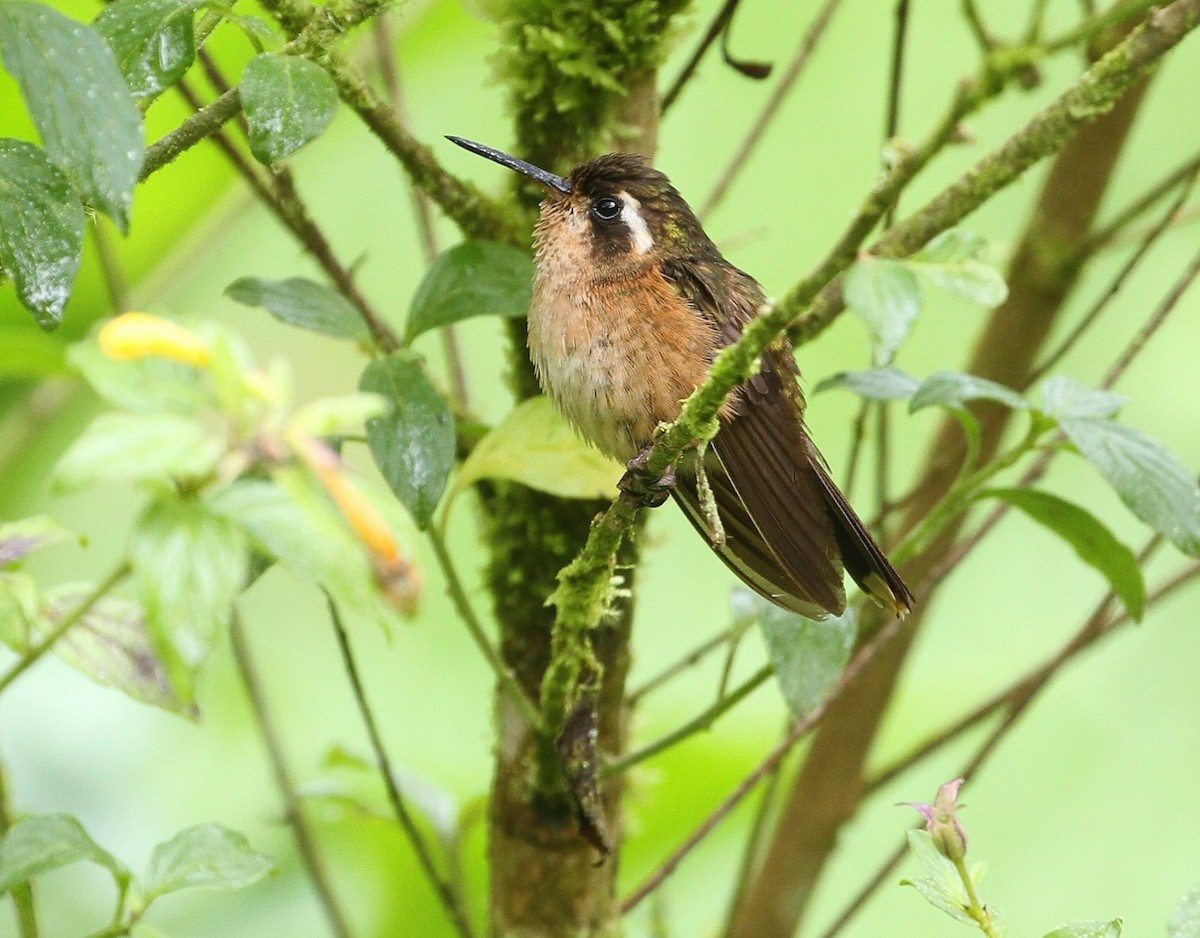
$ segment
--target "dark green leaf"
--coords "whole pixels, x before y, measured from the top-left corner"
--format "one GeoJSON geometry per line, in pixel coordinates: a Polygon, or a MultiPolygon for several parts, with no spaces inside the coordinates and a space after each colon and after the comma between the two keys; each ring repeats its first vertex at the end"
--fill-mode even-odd
{"type": "Polygon", "coordinates": [[[538,396],[522,402],[479,442],[465,461],[456,480],[455,493],[484,478],[501,478],[522,483],[528,487],[566,498],[610,498],[616,495],[616,483],[624,470],[617,463],[580,440],[546,396],[538,396]]]}
{"type": "Polygon", "coordinates": [[[211,435],[197,421],[171,414],[106,413],[96,418],[60,459],[54,470],[55,483],[60,487],[69,490],[105,480],[160,481],[201,478],[212,472],[222,451],[222,441],[211,435]]]}
{"type": "Polygon", "coordinates": [[[144,159],[143,123],[108,45],[95,31],[66,17],[44,4],[25,0],[8,0],[0,4],[0,54],[8,71],[17,82],[50,159],[63,169],[86,200],[112,217],[122,231],[127,230],[133,190],[144,159]]]}
{"type": "Polygon", "coordinates": [[[912,397],[909,407],[911,413],[928,406],[941,406],[957,409],[962,408],[968,402],[981,399],[995,401],[1014,409],[1028,409],[1032,407],[1026,399],[1012,389],[993,381],[965,373],[938,371],[926,378],[912,397]]]}
{"type": "Polygon", "coordinates": [[[871,339],[874,363],[878,368],[890,364],[912,329],[920,307],[920,291],[914,274],[899,262],[865,256],[855,263],[846,274],[844,293],[847,305],[865,321],[871,339]]]}
{"type": "Polygon", "coordinates": [[[961,878],[953,863],[939,852],[933,843],[931,835],[926,830],[908,830],[907,837],[911,851],[920,863],[927,875],[914,880],[902,880],[900,884],[913,886],[933,905],[957,920],[969,925],[976,925],[975,921],[967,914],[968,900],[961,878]]]}
{"type": "Polygon", "coordinates": [[[1059,419],[1059,426],[1075,446],[1117,492],[1121,499],[1137,517],[1167,538],[1182,551],[1193,556],[1200,556],[1200,490],[1193,475],[1179,459],[1161,444],[1137,430],[1106,419],[1070,419],[1059,419]]]}
{"type": "Polygon", "coordinates": [[[950,229],[938,235],[923,249],[902,262],[909,269],[926,277],[936,285],[967,299],[990,308],[1000,305],[1007,298],[1007,288],[1003,278],[997,270],[979,259],[987,244],[980,237],[959,229],[950,229]]]}
{"type": "Polygon", "coordinates": [[[1189,891],[1180,901],[1172,913],[1168,922],[1168,938],[1200,938],[1200,886],[1189,891]]]}
{"type": "Polygon", "coordinates": [[[1104,419],[1114,416],[1128,400],[1120,395],[1107,391],[1094,390],[1068,377],[1056,376],[1045,381],[1041,388],[1044,402],[1043,409],[1046,414],[1058,420],[1074,418],[1104,419]]]}
{"type": "Polygon", "coordinates": [[[89,861],[110,870],[120,882],[128,876],[119,862],[93,841],[76,818],[61,813],[22,818],[13,824],[0,843],[0,895],[41,873],[82,861],[89,861]]]}
{"type": "MultiPolygon", "coordinates": [[[[49,330],[58,325],[81,263],[84,228],[84,210],[67,177],[53,164],[42,150],[30,143],[9,139],[0,139],[0,266],[14,282],[19,300],[30,310],[41,327],[49,330]]],[[[0,6],[0,23],[4,11],[0,6]]]]}
{"type": "Polygon", "coordinates": [[[410,341],[423,332],[478,315],[496,315],[515,318],[526,315],[530,302],[533,263],[528,253],[504,244],[479,241],[466,241],[440,254],[423,279],[413,299],[406,328],[406,340],[410,341]]]}
{"type": "Polygon", "coordinates": [[[119,68],[135,98],[149,98],[157,95],[180,79],[195,60],[194,13],[204,0],[116,0],[101,11],[92,24],[113,50],[119,68]]]}
{"type": "MultiPolygon", "coordinates": [[[[137,602],[118,596],[107,596],[100,599],[54,646],[55,654],[69,665],[97,683],[117,689],[134,699],[192,719],[197,716],[194,705],[177,691],[147,631],[144,611],[137,602]]],[[[76,611],[92,590],[91,586],[68,585],[56,588],[47,596],[40,619],[40,629],[46,633],[76,611]]]]}
{"type": "Polygon", "coordinates": [[[71,537],[70,532],[52,519],[44,516],[36,516],[8,523],[0,524],[0,567],[16,563],[35,550],[63,541],[71,537]]]}
{"type": "Polygon", "coordinates": [[[374,459],[389,486],[423,528],[429,523],[454,463],[455,447],[455,428],[448,406],[414,363],[398,355],[369,363],[359,382],[359,389],[380,394],[392,404],[391,413],[367,422],[367,439],[374,459]]]}
{"type": "Polygon", "coordinates": [[[770,661],[788,707],[798,719],[803,717],[822,699],[838,678],[850,656],[857,628],[853,612],[849,608],[843,616],[816,621],[784,610],[755,596],[759,609],[759,618],[770,661]]]}
{"type": "Polygon", "coordinates": [[[306,59],[277,53],[265,53],[255,57],[245,66],[241,86],[241,101],[249,126],[251,150],[257,159],[269,165],[282,160],[319,135],[331,121],[336,110],[337,92],[331,78],[321,67],[306,59]]]}
{"type": "Polygon", "coordinates": [[[1145,591],[1143,576],[1133,552],[1116,538],[1107,527],[1085,509],[1049,493],[1034,489],[987,489],[982,495],[996,498],[1021,510],[1034,520],[1048,528],[1068,543],[1083,561],[1103,575],[1135,621],[1140,621],[1144,611],[1145,591]]]}
{"type": "Polygon", "coordinates": [[[139,594],[146,611],[149,633],[159,657],[165,664],[173,687],[184,697],[190,698],[193,671],[203,662],[221,630],[228,624],[234,598],[245,583],[247,572],[247,545],[242,531],[226,518],[213,512],[198,499],[173,497],[151,503],[140,517],[131,538],[130,555],[139,594]]]}
{"type": "Polygon", "coordinates": [[[1122,933],[1122,920],[1118,918],[1108,921],[1101,921],[1095,920],[1074,922],[1061,925],[1045,935],[1044,938],[1119,938],[1122,933]]]}
{"type": "Polygon", "coordinates": [[[239,889],[252,884],[275,869],[275,861],[253,850],[244,836],[213,823],[207,823],[183,830],[167,841],[156,846],[151,855],[143,887],[147,903],[169,892],[195,888],[239,889]]]}
{"type": "Polygon", "coordinates": [[[322,284],[300,277],[276,281],[247,277],[235,281],[226,288],[225,294],[236,301],[247,305],[263,307],[283,322],[330,336],[368,342],[372,335],[358,311],[338,292],[322,284]]]}
{"type": "Polygon", "coordinates": [[[813,393],[839,388],[845,388],[869,400],[884,401],[898,400],[910,398],[921,384],[918,380],[905,372],[890,365],[882,368],[840,372],[826,378],[817,384],[813,393]]]}

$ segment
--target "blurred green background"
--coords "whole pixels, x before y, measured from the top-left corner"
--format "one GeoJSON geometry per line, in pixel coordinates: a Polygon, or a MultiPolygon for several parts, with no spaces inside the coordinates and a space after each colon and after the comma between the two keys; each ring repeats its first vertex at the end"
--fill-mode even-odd
{"type": "MultiPolygon", "coordinates": [[[[1200,592],[1194,584],[1064,672],[964,796],[972,856],[989,865],[983,896],[1006,915],[1014,934],[1039,934],[1068,919],[1124,917],[1129,935],[1159,935],[1177,898],[1200,881],[1200,718],[1200,592]]],[[[203,676],[199,726],[134,703],[48,659],[14,685],[0,703],[0,750],[17,812],[74,812],[100,843],[140,870],[152,845],[186,825],[216,819],[281,861],[280,875],[238,894],[185,894],[157,904],[149,921],[180,938],[328,934],[302,873],[227,646],[221,648],[203,676]]],[[[731,258],[778,296],[812,266],[844,224],[878,171],[893,3],[849,0],[729,197],[706,223],[731,258]]],[[[296,246],[239,185],[212,146],[198,146],[137,191],[130,238],[97,221],[128,278],[131,308],[229,324],[245,335],[260,359],[291,359],[301,399],[353,389],[364,361],[350,348],[299,332],[221,295],[236,277],[318,275],[296,246]]],[[[1102,582],[1061,543],[1023,518],[1012,517],[946,586],[908,667],[878,747],[881,763],[1007,683],[1064,642],[1103,594],[1102,582]]],[[[62,498],[47,491],[48,468],[100,405],[72,379],[55,375],[63,348],[111,310],[92,243],[61,331],[42,336],[7,287],[0,290],[0,367],[14,379],[0,386],[0,518],[48,512],[89,541],[48,551],[32,568],[48,583],[94,578],[111,567],[142,496],[119,485],[62,498]]],[[[484,840],[478,804],[490,781],[491,682],[427,559],[428,591],[419,620],[388,638],[368,621],[349,624],[395,763],[458,800],[470,817],[467,870],[478,914],[484,909],[484,840]]],[[[403,176],[376,141],[344,109],[328,132],[292,160],[302,193],[373,301],[398,325],[425,266],[403,176]]],[[[314,784],[331,746],[367,751],[317,590],[275,568],[242,601],[249,638],[297,777],[314,784]]],[[[413,129],[453,171],[495,192],[510,181],[503,171],[439,141],[448,132],[506,147],[513,139],[489,64],[496,31],[460,3],[411,0],[391,16],[413,129]]],[[[635,772],[621,882],[636,885],[768,751],[785,719],[778,693],[766,686],[713,728],[635,772]]],[[[729,623],[729,577],[673,508],[651,518],[639,588],[634,685],[729,623]]],[[[402,839],[389,824],[318,811],[321,845],[358,935],[434,936],[452,934],[402,839]]],[[[769,91],[721,66],[713,54],[663,125],[657,162],[695,205],[702,201],[769,91]]],[[[1122,381],[1126,421],[1166,442],[1191,466],[1200,465],[1200,369],[1196,369],[1200,298],[1189,297],[1122,381]]],[[[1197,150],[1197,40],[1191,39],[1159,71],[1105,204],[1112,211],[1197,150]]],[[[885,789],[847,830],[809,923],[815,934],[840,909],[915,818],[898,800],[928,800],[969,752],[970,736],[885,789]]],[[[920,140],[978,59],[954,3],[914,3],[901,121],[902,136],[920,140]]],[[[1160,242],[1110,311],[1059,370],[1093,385],[1195,251],[1197,227],[1183,225],[1160,242]]],[[[749,811],[740,810],[677,871],[660,895],[671,936],[711,935],[721,922],[749,811]]],[[[974,141],[942,155],[902,202],[902,215],[1011,133],[1080,69],[1071,53],[1046,63],[1040,89],[1008,92],[970,123],[974,141]]],[[[898,363],[916,376],[959,367],[985,312],[929,290],[923,317],[898,363]]],[[[38,881],[46,938],[81,935],[102,927],[111,909],[111,886],[97,870],[75,866],[38,881]]],[[[734,52],[784,67],[819,3],[745,3],[733,27],[734,52]]],[[[845,934],[942,936],[965,932],[909,890],[885,886],[845,934]]],[[[650,740],[712,702],[721,656],[650,697],[636,718],[635,739],[650,740]]],[[[506,411],[497,322],[479,318],[461,326],[475,407],[490,421],[506,411]]],[[[1081,460],[1062,457],[1046,487],[1090,506],[1133,546],[1147,534],[1081,460]]],[[[863,328],[849,316],[799,353],[807,382],[869,363],[863,328]]],[[[1002,263],[1026,217],[1038,170],[968,220],[1002,263]]],[[[853,399],[834,392],[813,400],[808,423],[838,476],[844,469],[853,399]]],[[[451,525],[452,545],[479,608],[486,610],[472,508],[464,498],[451,525]]],[[[897,487],[913,476],[934,416],[895,416],[897,487]]],[[[0,135],[34,139],[12,81],[0,73],[0,135]]],[[[696,3],[663,74],[673,76],[719,4],[696,3]]],[[[1126,248],[1099,257],[1071,305],[1080,312],[1124,259],[1126,248]]],[[[998,34],[1017,33],[1027,4],[985,0],[980,6],[998,34]]],[[[232,76],[253,52],[244,38],[222,29],[213,48],[232,76]]],[[[170,94],[150,111],[148,138],[158,138],[187,112],[170,94]]],[[[747,675],[764,660],[760,639],[748,635],[734,671],[747,675]]],[[[1050,24],[1068,27],[1079,5],[1051,2],[1050,24]]],[[[96,4],[55,1],[66,14],[90,21],[96,4]]],[[[418,340],[436,370],[443,364],[436,334],[418,340]]],[[[631,919],[630,935],[647,934],[650,902],[631,919]]],[[[1151,572],[1151,582],[1180,563],[1170,548],[1151,572]]],[[[15,934],[11,913],[1,910],[0,935],[15,934]]],[[[451,225],[438,223],[443,248],[457,239],[451,225]]]]}

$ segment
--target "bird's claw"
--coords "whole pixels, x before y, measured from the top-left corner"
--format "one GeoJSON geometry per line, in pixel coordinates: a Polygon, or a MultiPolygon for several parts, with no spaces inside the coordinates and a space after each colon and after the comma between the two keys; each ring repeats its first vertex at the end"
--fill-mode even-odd
{"type": "Polygon", "coordinates": [[[655,508],[661,506],[667,499],[676,482],[676,470],[672,465],[660,476],[649,476],[646,471],[646,464],[652,446],[647,446],[625,465],[627,470],[618,483],[619,490],[637,501],[640,506],[646,508],[655,508]]]}

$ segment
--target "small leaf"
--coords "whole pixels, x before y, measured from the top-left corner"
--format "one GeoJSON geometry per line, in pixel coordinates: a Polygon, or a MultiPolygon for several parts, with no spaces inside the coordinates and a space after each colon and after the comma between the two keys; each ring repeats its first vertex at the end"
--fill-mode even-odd
{"type": "Polygon", "coordinates": [[[926,378],[912,397],[909,407],[911,413],[928,406],[942,406],[959,410],[968,402],[981,399],[991,400],[1017,410],[1030,409],[1032,405],[1022,396],[1008,387],[993,381],[970,374],[942,371],[938,371],[926,378]]]}
{"type": "Polygon", "coordinates": [[[165,411],[186,415],[191,414],[215,402],[210,385],[202,371],[182,362],[160,357],[149,357],[132,361],[116,360],[103,353],[96,341],[84,341],[71,346],[67,354],[67,360],[71,367],[80,372],[97,393],[111,403],[130,411],[158,413],[165,411]]]}
{"type": "Polygon", "coordinates": [[[421,528],[427,525],[441,496],[454,461],[456,440],[454,423],[448,407],[417,365],[403,357],[393,356],[371,362],[360,377],[359,389],[384,396],[392,406],[390,413],[367,422],[368,444],[377,465],[392,491],[411,512],[421,528]]]}
{"type": "Polygon", "coordinates": [[[1123,396],[1107,391],[1094,390],[1068,377],[1056,376],[1045,381],[1041,388],[1044,403],[1042,408],[1046,414],[1058,420],[1074,418],[1092,418],[1101,419],[1113,417],[1128,401],[1123,396]]]}
{"type": "Polygon", "coordinates": [[[123,232],[127,230],[133,190],[144,160],[142,116],[135,106],[110,48],[95,31],[66,17],[44,4],[25,0],[8,0],[0,4],[0,57],[18,85],[49,158],[65,171],[86,200],[109,215],[123,232]]]}
{"type": "Polygon", "coordinates": [[[480,241],[466,241],[444,252],[436,258],[414,295],[406,328],[406,341],[410,341],[423,332],[479,315],[495,315],[514,318],[525,316],[530,304],[533,263],[528,253],[504,244],[480,241]]]}
{"type": "Polygon", "coordinates": [[[842,616],[816,621],[782,609],[756,596],[759,618],[770,661],[788,707],[796,718],[802,718],[823,698],[836,681],[849,659],[857,629],[854,613],[849,608],[842,616]]]}
{"type": "Polygon", "coordinates": [[[941,854],[934,845],[931,836],[926,830],[913,830],[906,832],[911,851],[926,872],[926,876],[913,880],[902,880],[900,884],[914,886],[929,903],[945,912],[958,921],[971,925],[977,924],[967,913],[968,901],[961,879],[953,863],[941,854]]]}
{"type": "Polygon", "coordinates": [[[117,860],[93,841],[76,818],[62,813],[21,818],[11,826],[0,844],[0,895],[41,873],[67,866],[80,861],[88,861],[108,869],[118,881],[124,880],[128,875],[117,860]]]}
{"type": "Polygon", "coordinates": [[[246,277],[235,281],[226,288],[225,295],[242,304],[262,307],[283,322],[326,335],[368,343],[371,337],[370,331],[359,313],[341,294],[327,286],[307,279],[298,277],[277,281],[246,277]]]}
{"type": "Polygon", "coordinates": [[[1043,938],[1120,938],[1122,931],[1122,921],[1119,917],[1109,921],[1101,921],[1097,920],[1073,922],[1062,925],[1047,933],[1043,938]]]}
{"type": "Polygon", "coordinates": [[[1145,591],[1143,576],[1133,552],[1116,538],[1106,526],[1084,508],[1051,494],[1036,489],[986,489],[980,497],[994,497],[1021,510],[1034,520],[1048,528],[1069,544],[1083,561],[1103,575],[1135,621],[1140,621],[1144,611],[1145,591]]]}
{"type": "Polygon", "coordinates": [[[378,394],[361,392],[318,399],[297,409],[288,422],[287,428],[313,437],[332,437],[360,431],[366,421],[382,416],[390,410],[390,404],[378,394]]]}
{"type": "Polygon", "coordinates": [[[13,281],[20,302],[31,311],[42,329],[53,329],[59,324],[81,263],[84,228],[84,210],[68,179],[37,146],[20,140],[0,139],[0,266],[13,281]]]}
{"type": "Polygon", "coordinates": [[[1195,887],[1183,897],[1173,911],[1168,922],[1168,938],[1200,938],[1200,887],[1195,887]]]}
{"type": "Polygon", "coordinates": [[[55,484],[63,489],[75,489],[100,481],[114,480],[151,481],[203,478],[212,472],[222,451],[222,442],[211,435],[196,421],[171,414],[145,414],[107,413],[97,417],[61,458],[54,469],[55,484]]]}
{"type": "Polygon", "coordinates": [[[868,400],[885,401],[908,399],[916,392],[921,383],[916,378],[893,366],[889,365],[882,368],[840,372],[826,378],[817,384],[813,393],[840,388],[848,389],[868,400]]]}
{"type": "Polygon", "coordinates": [[[241,889],[256,882],[277,867],[272,859],[255,851],[243,835],[213,823],[206,823],[183,830],[154,848],[149,863],[143,888],[147,904],[166,893],[195,888],[241,889]]]}
{"type": "Polygon", "coordinates": [[[890,364],[912,329],[920,308],[920,291],[913,273],[897,261],[864,256],[853,265],[846,275],[844,293],[846,302],[866,323],[871,340],[874,364],[879,367],[890,364]]]}
{"type": "Polygon", "coordinates": [[[152,502],[139,518],[131,539],[130,557],[139,594],[146,612],[149,633],[159,659],[165,664],[172,686],[183,696],[190,699],[193,673],[206,658],[222,629],[228,624],[233,601],[246,581],[248,555],[244,533],[226,518],[211,511],[207,505],[197,499],[171,497],[152,502]]]}
{"type": "Polygon", "coordinates": [[[322,67],[309,60],[279,53],[264,53],[250,60],[243,73],[241,85],[241,101],[248,124],[251,151],[260,162],[270,165],[285,158],[316,137],[328,126],[336,111],[337,92],[332,80],[322,67]]]}
{"type": "Polygon", "coordinates": [[[531,488],[566,498],[610,498],[616,495],[616,484],[624,470],[617,463],[586,444],[576,435],[547,397],[538,396],[521,402],[477,444],[463,464],[456,481],[455,494],[483,478],[498,478],[518,482],[531,488]]]}
{"type": "MultiPolygon", "coordinates": [[[[54,645],[55,654],[66,663],[97,683],[117,689],[134,699],[191,719],[197,716],[194,704],[177,692],[147,630],[144,611],[137,602],[118,596],[104,596],[54,645]]],[[[68,585],[55,588],[47,597],[42,612],[40,630],[47,634],[76,610],[92,590],[91,586],[68,585]]]]}
{"type": "Polygon", "coordinates": [[[1120,498],[1137,517],[1167,538],[1187,555],[1200,556],[1200,487],[1187,467],[1171,452],[1161,444],[1137,430],[1110,420],[1072,418],[1059,420],[1059,426],[1080,452],[1116,491],[1120,498]]]}
{"type": "Polygon", "coordinates": [[[923,249],[902,262],[911,270],[926,277],[937,286],[989,308],[999,306],[1007,297],[1007,287],[1002,276],[996,269],[979,259],[986,246],[982,238],[960,229],[950,229],[938,235],[923,249]]]}
{"type": "Polygon", "coordinates": [[[118,66],[134,98],[152,98],[177,82],[186,72],[195,59],[194,13],[204,0],[116,0],[103,9],[93,22],[93,27],[108,43],[116,58],[118,66]]]}
{"type": "Polygon", "coordinates": [[[72,533],[52,519],[44,516],[36,516],[8,523],[0,524],[0,567],[16,563],[35,550],[61,542],[70,538],[72,533]]]}

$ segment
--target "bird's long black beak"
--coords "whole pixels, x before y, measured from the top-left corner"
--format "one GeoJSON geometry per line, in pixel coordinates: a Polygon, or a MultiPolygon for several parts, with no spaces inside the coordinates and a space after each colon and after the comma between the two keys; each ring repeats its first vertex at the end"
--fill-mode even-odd
{"type": "Polygon", "coordinates": [[[491,147],[459,137],[447,135],[446,139],[470,151],[530,177],[546,186],[568,195],[572,190],[570,182],[566,179],[491,147]]]}

